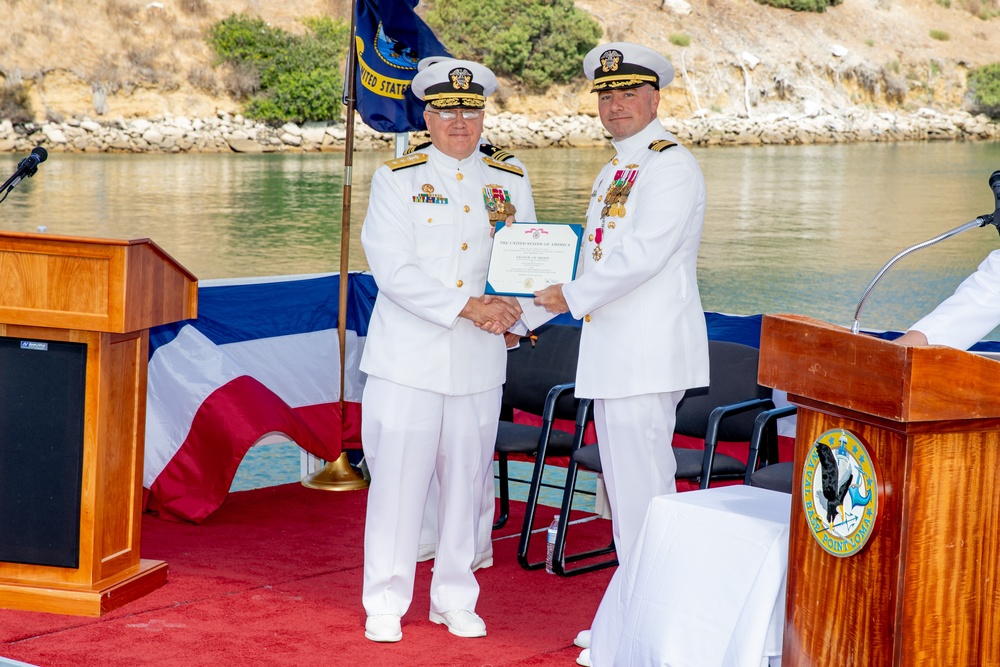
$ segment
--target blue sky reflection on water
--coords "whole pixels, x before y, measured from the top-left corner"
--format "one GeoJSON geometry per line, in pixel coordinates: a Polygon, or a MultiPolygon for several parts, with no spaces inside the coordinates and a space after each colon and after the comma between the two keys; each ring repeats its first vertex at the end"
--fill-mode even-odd
{"type": "MultiPolygon", "coordinates": [[[[1000,143],[930,143],[694,148],[706,177],[709,201],[699,263],[699,280],[705,309],[731,313],[798,312],[847,326],[863,290],[881,266],[899,250],[932,237],[990,211],[994,203],[986,179],[1000,167],[1000,143]]],[[[54,234],[126,238],[150,237],[201,278],[314,273],[339,270],[344,161],[342,153],[265,155],[208,154],[110,155],[52,153],[37,175],[18,186],[0,207],[0,228],[33,232],[41,224],[54,234]]],[[[951,292],[1000,241],[995,229],[975,229],[906,258],[887,274],[866,305],[861,325],[873,328],[903,328],[951,292]]],[[[582,222],[594,176],[613,152],[600,149],[517,150],[531,175],[540,220],[582,222]]],[[[354,154],[349,268],[356,271],[367,267],[358,237],[368,202],[368,184],[372,173],[391,153],[367,152],[354,154]]],[[[22,155],[0,155],[0,169],[13,170],[22,155]]]]}

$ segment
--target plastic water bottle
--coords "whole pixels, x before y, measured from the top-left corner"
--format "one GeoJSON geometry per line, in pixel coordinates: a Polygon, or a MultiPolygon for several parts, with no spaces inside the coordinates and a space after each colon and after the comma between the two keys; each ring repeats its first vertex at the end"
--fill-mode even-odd
{"type": "Polygon", "coordinates": [[[545,566],[546,573],[554,574],[553,563],[558,526],[560,517],[557,513],[553,518],[547,530],[547,544],[545,566]]]}

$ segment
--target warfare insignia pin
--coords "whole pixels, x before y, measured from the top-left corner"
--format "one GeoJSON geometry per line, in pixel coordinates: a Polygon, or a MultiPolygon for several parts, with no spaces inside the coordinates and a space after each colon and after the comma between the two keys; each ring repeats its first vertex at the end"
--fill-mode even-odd
{"type": "Polygon", "coordinates": [[[434,192],[434,186],[428,183],[424,183],[421,188],[422,192],[429,194],[433,194],[434,192]]]}

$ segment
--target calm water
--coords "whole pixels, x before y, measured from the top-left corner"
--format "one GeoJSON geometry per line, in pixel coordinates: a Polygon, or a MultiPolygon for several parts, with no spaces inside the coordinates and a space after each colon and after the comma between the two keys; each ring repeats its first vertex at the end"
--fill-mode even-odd
{"type": "MultiPolygon", "coordinates": [[[[1000,143],[921,143],[696,149],[708,185],[709,203],[699,269],[704,308],[728,313],[797,312],[845,325],[851,322],[858,299],[875,272],[896,252],[991,211],[994,202],[986,180],[1000,165],[1000,143]]],[[[252,155],[91,155],[51,153],[35,177],[20,184],[0,206],[0,229],[34,232],[42,224],[52,233],[104,237],[153,239],[201,279],[334,271],[339,270],[344,154],[252,155]]],[[[864,327],[902,329],[947,295],[1000,241],[995,228],[972,230],[905,259],[887,275],[869,301],[861,319],[864,327]]],[[[594,176],[612,153],[603,149],[519,150],[531,174],[539,217],[547,221],[582,221],[594,176]]],[[[352,270],[367,268],[359,240],[371,174],[391,153],[357,153],[355,159],[349,266],[352,270]]],[[[23,155],[0,155],[0,176],[5,178],[23,155]]]]}

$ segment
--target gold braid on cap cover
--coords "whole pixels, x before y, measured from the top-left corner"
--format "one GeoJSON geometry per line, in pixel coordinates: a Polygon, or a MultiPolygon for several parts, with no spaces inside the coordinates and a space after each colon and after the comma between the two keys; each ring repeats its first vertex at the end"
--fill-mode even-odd
{"type": "Polygon", "coordinates": [[[658,77],[654,75],[632,74],[620,74],[610,76],[595,78],[592,92],[609,88],[635,87],[645,83],[649,83],[656,86],[658,82],[658,77]]]}
{"type": "Polygon", "coordinates": [[[482,95],[467,93],[460,93],[448,92],[425,95],[424,101],[431,104],[435,108],[459,107],[480,108],[484,108],[486,100],[482,95]]]}

